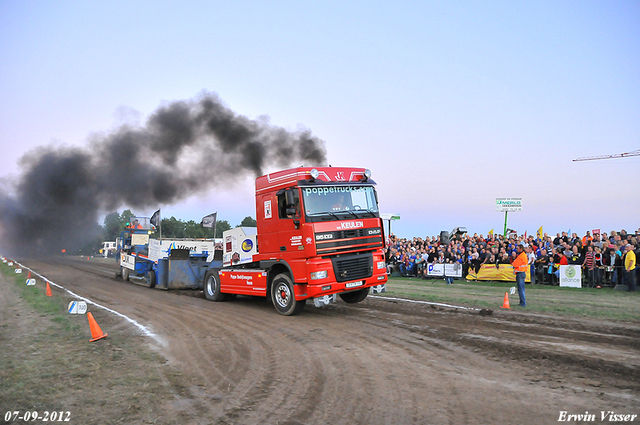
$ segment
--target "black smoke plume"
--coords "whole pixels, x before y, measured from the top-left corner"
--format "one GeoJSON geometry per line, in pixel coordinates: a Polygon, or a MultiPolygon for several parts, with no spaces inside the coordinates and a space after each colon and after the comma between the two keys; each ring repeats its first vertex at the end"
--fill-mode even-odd
{"type": "Polygon", "coordinates": [[[210,189],[251,175],[260,177],[267,168],[287,168],[294,165],[324,165],[326,161],[325,143],[306,130],[294,132],[270,125],[264,120],[253,120],[235,113],[222,103],[215,93],[203,93],[195,99],[170,103],[157,109],[143,126],[123,125],[106,136],[91,136],[85,148],[42,147],[28,153],[21,160],[22,173],[13,191],[15,195],[0,195],[0,243],[18,255],[35,255],[42,252],[54,253],[68,245],[75,245],[96,236],[97,220],[100,214],[124,206],[135,208],[152,208],[177,202],[210,189]]]}

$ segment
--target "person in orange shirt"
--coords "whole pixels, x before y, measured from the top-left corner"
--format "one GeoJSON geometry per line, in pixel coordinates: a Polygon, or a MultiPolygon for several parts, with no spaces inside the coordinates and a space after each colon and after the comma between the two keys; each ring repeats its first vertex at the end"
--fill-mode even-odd
{"type": "Polygon", "coordinates": [[[517,257],[512,264],[516,276],[516,280],[518,292],[520,300],[520,307],[526,307],[525,290],[525,282],[526,272],[528,265],[528,259],[527,255],[524,251],[524,247],[522,244],[518,244],[516,248],[517,257]]]}

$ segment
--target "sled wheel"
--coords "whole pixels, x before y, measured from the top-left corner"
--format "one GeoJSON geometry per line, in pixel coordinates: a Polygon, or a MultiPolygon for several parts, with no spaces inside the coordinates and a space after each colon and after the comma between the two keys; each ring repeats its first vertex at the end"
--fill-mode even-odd
{"type": "Polygon", "coordinates": [[[156,285],[156,275],[155,271],[152,270],[147,273],[147,284],[149,288],[154,288],[156,285]]]}

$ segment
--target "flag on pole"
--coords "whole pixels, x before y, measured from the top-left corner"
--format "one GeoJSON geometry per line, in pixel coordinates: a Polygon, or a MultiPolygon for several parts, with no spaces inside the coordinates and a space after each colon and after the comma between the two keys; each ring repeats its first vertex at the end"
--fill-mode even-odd
{"type": "Polygon", "coordinates": [[[160,209],[159,209],[152,215],[150,219],[150,223],[155,226],[158,227],[160,222],[160,209]]]}
{"type": "Polygon", "coordinates": [[[493,236],[494,232],[494,229],[492,229],[488,232],[488,236],[491,236],[489,237],[493,236]]]}
{"type": "Polygon", "coordinates": [[[162,237],[161,222],[160,213],[160,209],[158,209],[152,216],[150,219],[150,223],[154,226],[159,229],[159,235],[161,239],[162,237]]]}
{"type": "Polygon", "coordinates": [[[208,215],[202,218],[202,222],[201,223],[202,227],[210,228],[214,228],[216,224],[217,218],[217,212],[208,215]]]}
{"type": "Polygon", "coordinates": [[[213,236],[215,239],[216,226],[217,216],[217,212],[214,212],[202,218],[201,225],[206,228],[212,228],[213,230],[213,236]]]}
{"type": "Polygon", "coordinates": [[[542,226],[538,229],[537,234],[537,238],[540,240],[542,240],[543,236],[543,226],[542,226]]]}

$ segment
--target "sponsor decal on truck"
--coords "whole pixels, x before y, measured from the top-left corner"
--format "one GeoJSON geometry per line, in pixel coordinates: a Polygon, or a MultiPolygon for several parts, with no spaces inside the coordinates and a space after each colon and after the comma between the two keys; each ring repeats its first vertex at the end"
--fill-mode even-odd
{"type": "Polygon", "coordinates": [[[120,262],[121,266],[125,267],[131,270],[135,270],[135,257],[131,255],[125,253],[121,253],[120,262]]]}

